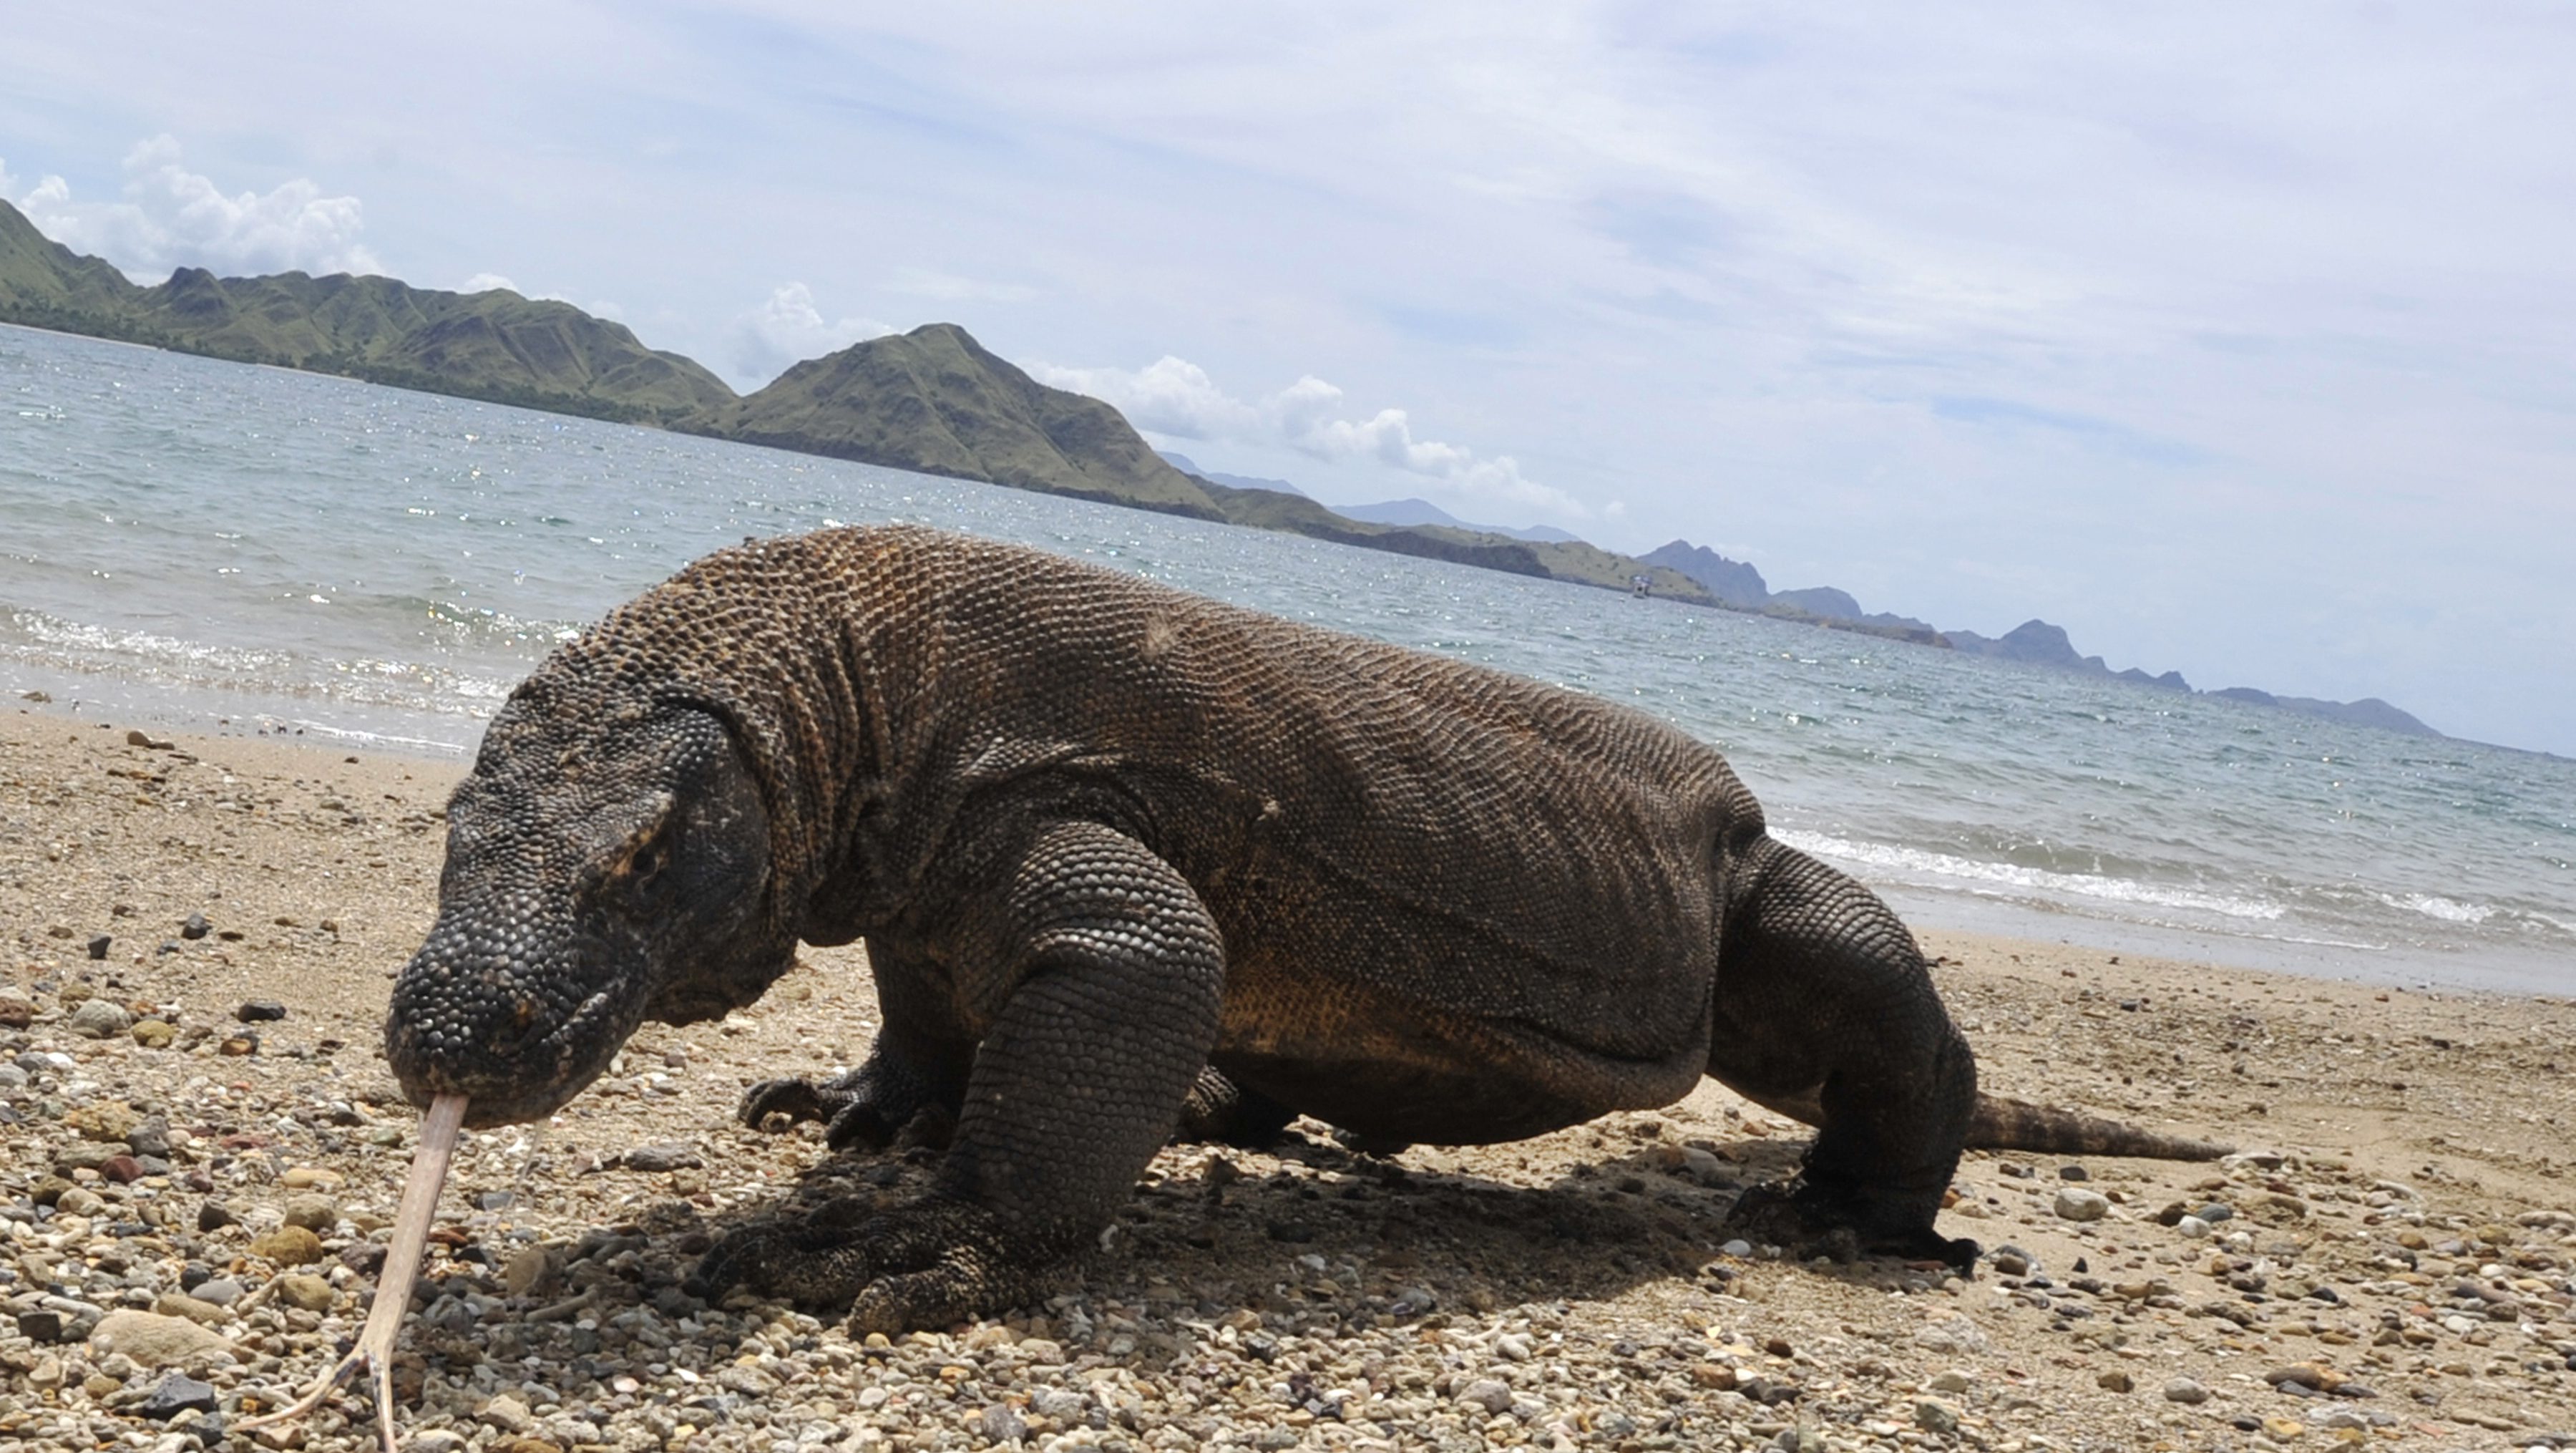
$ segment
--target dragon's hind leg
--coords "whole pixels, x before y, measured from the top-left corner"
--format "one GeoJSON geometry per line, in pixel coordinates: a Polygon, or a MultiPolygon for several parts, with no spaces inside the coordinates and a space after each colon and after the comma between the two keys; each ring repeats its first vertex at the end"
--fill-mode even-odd
{"type": "Polygon", "coordinates": [[[1788,1193],[1749,1194],[1736,1210],[1736,1225],[1784,1244],[1935,1259],[1969,1267],[1979,1253],[1975,1241],[1942,1238],[1933,1223],[1957,1165],[1977,1093],[1973,1055],[1946,1015],[1913,938],[1882,902],[1852,879],[1810,857],[1765,838],[1745,866],[1750,876],[1730,907],[1720,947],[1710,1073],[1741,1093],[1817,1125],[1819,1133],[1788,1193]]]}

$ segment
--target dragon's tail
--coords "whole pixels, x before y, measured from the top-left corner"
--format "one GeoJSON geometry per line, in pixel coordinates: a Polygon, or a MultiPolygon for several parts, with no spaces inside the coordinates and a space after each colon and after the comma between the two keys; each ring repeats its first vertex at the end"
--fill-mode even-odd
{"type": "Polygon", "coordinates": [[[2195,1161],[2216,1159],[2232,1152],[2232,1147],[2154,1132],[2132,1125],[2064,1109],[1980,1093],[1964,1142],[1971,1149],[2014,1150],[2056,1154],[2084,1154],[2195,1161]]]}

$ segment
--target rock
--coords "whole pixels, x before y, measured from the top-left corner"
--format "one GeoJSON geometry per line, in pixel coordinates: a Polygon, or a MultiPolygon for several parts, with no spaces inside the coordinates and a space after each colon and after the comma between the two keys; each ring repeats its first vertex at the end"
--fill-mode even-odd
{"type": "Polygon", "coordinates": [[[299,1166],[288,1169],[280,1176],[280,1184],[286,1188],[298,1190],[307,1189],[328,1190],[335,1189],[344,1182],[345,1177],[337,1171],[319,1167],[299,1166]]]}
{"type": "Polygon", "coordinates": [[[167,1048],[175,1039],[177,1031],[174,1026],[158,1018],[139,1020],[132,1026],[131,1035],[136,1044],[144,1048],[159,1049],[167,1048]]]}
{"type": "Polygon", "coordinates": [[[148,1370],[172,1367],[220,1356],[232,1356],[235,1350],[231,1342],[191,1320],[143,1311],[121,1310],[108,1314],[89,1335],[89,1347],[101,1357],[123,1354],[148,1370]]]}
{"type": "Polygon", "coordinates": [[[204,1326],[219,1327],[231,1320],[231,1315],[223,1306],[182,1293],[163,1293],[153,1301],[150,1310],[160,1315],[182,1317],[204,1326]]]}
{"type": "Polygon", "coordinates": [[[62,1314],[56,1310],[40,1308],[17,1313],[16,1322],[20,1334],[39,1344],[50,1344],[62,1341],[65,1328],[62,1314]]]}
{"type": "Polygon", "coordinates": [[[681,1169],[694,1169],[703,1167],[703,1158],[686,1144],[666,1142],[638,1146],[628,1151],[622,1159],[626,1169],[645,1172],[663,1172],[681,1169]]]}
{"type": "Polygon", "coordinates": [[[147,1172],[135,1156],[120,1154],[109,1157],[98,1166],[99,1173],[110,1182],[122,1185],[128,1185],[142,1178],[147,1172]]]}
{"type": "Polygon", "coordinates": [[[1051,1386],[1041,1386],[1031,1391],[1029,1400],[1030,1411],[1058,1423],[1068,1423],[1083,1417],[1089,1407],[1089,1399],[1079,1392],[1051,1386]]]}
{"type": "Polygon", "coordinates": [[[202,912],[191,912],[183,922],[180,928],[181,938],[190,941],[202,940],[211,932],[211,925],[202,912]]]}
{"type": "Polygon", "coordinates": [[[2060,1189],[2054,1197],[2054,1208],[2057,1215],[2066,1220],[2081,1222],[2099,1221],[2108,1214],[2110,1202],[2100,1192],[2069,1186],[2060,1189]]]}
{"type": "Polygon", "coordinates": [[[35,1011],[32,1001],[16,993],[0,992],[0,1028],[20,1030],[27,1029],[32,1022],[35,1011]]]}
{"type": "Polygon", "coordinates": [[[237,1218],[229,1209],[216,1202],[210,1200],[202,1204],[197,1219],[198,1230],[202,1233],[210,1233],[235,1223],[237,1218]]]}
{"type": "Polygon", "coordinates": [[[525,1434],[536,1425],[526,1403],[504,1393],[488,1400],[476,1414],[478,1420],[510,1434],[525,1434]]]}
{"type": "Polygon", "coordinates": [[[1023,1338],[1018,1345],[1019,1354],[1035,1366],[1060,1366],[1066,1362],[1066,1354],[1061,1344],[1051,1339],[1037,1338],[1023,1338]]]}
{"type": "Polygon", "coordinates": [[[120,1101],[106,1100],[83,1105],[69,1111],[64,1117],[64,1123],[79,1132],[89,1141],[122,1145],[143,1118],[130,1106],[120,1101]]]}
{"type": "Polygon", "coordinates": [[[328,1311],[335,1299],[335,1290],[325,1278],[308,1273],[287,1273],[277,1279],[277,1299],[295,1308],[315,1312],[328,1311]]]}
{"type": "Polygon", "coordinates": [[[1915,1333],[1913,1340],[1917,1345],[1933,1351],[1957,1354],[1983,1353],[1989,1346],[1987,1336],[1966,1317],[1955,1313],[1933,1319],[1915,1333]]]}
{"type": "Polygon", "coordinates": [[[2302,1362],[2277,1367],[2264,1374],[2264,1382],[2278,1388],[2293,1385],[2322,1392],[2332,1392],[2342,1385],[2344,1377],[2333,1369],[2317,1362],[2302,1362]]]}
{"type": "Polygon", "coordinates": [[[2009,1247],[1997,1249],[1990,1258],[1993,1268],[1999,1275],[2012,1276],[2023,1276],[2029,1273],[2032,1264],[2027,1255],[2009,1247]]]}
{"type": "Polygon", "coordinates": [[[237,1021],[244,1023],[279,1021],[287,1017],[287,1008],[276,1000],[255,999],[246,1001],[239,1005],[233,1013],[237,1021]]]}
{"type": "Polygon", "coordinates": [[[250,1252],[281,1266],[292,1266],[309,1264],[321,1260],[323,1252],[319,1238],[312,1230],[299,1226],[287,1226],[253,1239],[250,1252]]]}
{"type": "Polygon", "coordinates": [[[1916,1425],[1936,1435],[1945,1435],[1956,1432],[1959,1426],[1959,1415],[1954,1409],[1936,1400],[1925,1399],[1918,1402],[1915,1409],[1916,1425]]]}
{"type": "Polygon", "coordinates": [[[167,1120],[157,1114],[137,1122],[124,1137],[128,1149],[137,1157],[169,1158],[172,1148],[167,1120]]]}
{"type": "Polygon", "coordinates": [[[324,1195],[308,1193],[289,1197],[283,1211],[285,1226],[304,1228],[318,1233],[327,1232],[337,1225],[340,1218],[340,1209],[335,1201],[324,1195]]]}
{"type": "Polygon", "coordinates": [[[106,1203],[102,1197],[83,1187],[76,1186],[61,1193],[55,1204],[59,1213],[84,1217],[95,1217],[106,1209],[106,1203]]]}
{"type": "Polygon", "coordinates": [[[103,934],[92,937],[86,944],[88,958],[95,961],[102,961],[106,959],[112,947],[112,937],[103,934]]]}
{"type": "Polygon", "coordinates": [[[1948,1370],[1936,1375],[1929,1384],[1936,1391],[1952,1394],[1966,1393],[1974,1383],[1966,1373],[1956,1370],[1948,1370]]]}
{"type": "Polygon", "coordinates": [[[996,1403],[986,1407],[976,1420],[977,1430],[993,1444],[1014,1443],[1024,1438],[1028,1430],[1026,1422],[1006,1404],[996,1403]]]}
{"type": "Polygon", "coordinates": [[[532,1244],[521,1248],[510,1257],[503,1270],[504,1293],[512,1297],[525,1297],[548,1280],[556,1268],[547,1247],[532,1244]]]}
{"type": "Polygon", "coordinates": [[[1487,1378],[1474,1381],[1456,1395],[1455,1401],[1484,1408],[1489,1415],[1499,1415],[1510,1409],[1513,1399],[1510,1387],[1499,1380],[1487,1378]]]}
{"type": "Polygon", "coordinates": [[[2071,1164],[2060,1167],[2059,1175],[2062,1181],[2071,1182],[2080,1182],[2089,1181],[2089,1173],[2083,1165],[2071,1164]]]}
{"type": "Polygon", "coordinates": [[[2125,1394],[2134,1391],[2134,1380],[2130,1373],[2123,1370],[2114,1369],[2100,1373],[2096,1380],[2097,1386],[2108,1391],[2125,1394]]]}
{"type": "Polygon", "coordinates": [[[1741,1238],[1735,1238],[1723,1243],[1719,1249],[1721,1254],[1739,1259],[1750,1258],[1753,1254],[1754,1248],[1750,1242],[1741,1238]]]}
{"type": "Polygon", "coordinates": [[[193,1289],[192,1294],[198,1299],[216,1306],[229,1308],[245,1294],[245,1288],[237,1279],[227,1276],[209,1278],[193,1289]]]}
{"type": "Polygon", "coordinates": [[[2195,1215],[2184,1215],[2175,1225],[2176,1232],[2185,1239],[2196,1240],[2205,1239],[2211,1234],[2212,1228],[2210,1223],[2195,1215]]]}
{"type": "Polygon", "coordinates": [[[404,1444],[405,1453],[460,1453],[469,1446],[469,1440],[464,1434],[449,1428],[422,1429],[411,1434],[404,1444]]]}
{"type": "Polygon", "coordinates": [[[2178,1376],[2169,1380],[2162,1389],[2165,1400],[2188,1405],[2198,1405],[2209,1400],[2211,1391],[2191,1377],[2178,1376]]]}
{"type": "Polygon", "coordinates": [[[155,750],[172,750],[173,742],[153,738],[139,729],[130,729],[125,735],[125,740],[128,745],[155,750]]]}
{"type": "MultiPolygon", "coordinates": [[[[65,1021],[66,1027],[73,1033],[89,1039],[105,1039],[125,1036],[135,1021],[128,1011],[111,1001],[101,998],[92,998],[82,1003],[65,1021]]],[[[93,957],[104,957],[103,953],[93,957]]]]}
{"type": "Polygon", "coordinates": [[[154,1422],[163,1422],[184,1412],[212,1413],[217,1409],[218,1393],[212,1385],[173,1371],[166,1375],[135,1408],[141,1416],[154,1422]]]}

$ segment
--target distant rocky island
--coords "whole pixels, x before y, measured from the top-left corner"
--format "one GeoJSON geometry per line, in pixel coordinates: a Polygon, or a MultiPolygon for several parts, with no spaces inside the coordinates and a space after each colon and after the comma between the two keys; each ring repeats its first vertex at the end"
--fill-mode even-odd
{"type": "MultiPolygon", "coordinates": [[[[187,267],[149,288],[42,235],[20,211],[0,201],[0,321],[232,360],[335,374],[415,390],[622,422],[1322,539],[1397,554],[1623,591],[2035,664],[2111,675],[2188,691],[2178,673],[2109,672],[2098,657],[2079,657],[2061,629],[2034,620],[1995,640],[1892,614],[1865,612],[1849,594],[1830,587],[1770,592],[1757,569],[1679,540],[1640,558],[1614,553],[1548,527],[1509,529],[1469,524],[1420,499],[1333,511],[1283,481],[1220,474],[1156,452],[1110,404],[1039,383],[952,324],[932,324],[799,363],[747,397],[686,356],[648,348],[628,328],[571,306],[498,289],[468,294],[416,288],[391,278],[289,273],[234,279],[187,267]]],[[[2233,688],[2211,694],[2425,736],[2440,734],[2383,701],[2325,702],[2233,688]]]]}
{"type": "Polygon", "coordinates": [[[1865,613],[1850,595],[1829,587],[1771,593],[1757,568],[1679,539],[1641,557],[1690,575],[1730,608],[1806,620],[1831,628],[1864,630],[2001,660],[2133,682],[2145,686],[2211,696],[2354,724],[2427,737],[2444,736],[2412,715],[2376,697],[2350,702],[2279,696],[2250,687],[2233,687],[2198,694],[2177,670],[2152,675],[2136,667],[2112,672],[2101,657],[2079,654],[2063,628],[2035,618],[1994,639],[1961,629],[1941,631],[1908,617],[1865,613]]]}

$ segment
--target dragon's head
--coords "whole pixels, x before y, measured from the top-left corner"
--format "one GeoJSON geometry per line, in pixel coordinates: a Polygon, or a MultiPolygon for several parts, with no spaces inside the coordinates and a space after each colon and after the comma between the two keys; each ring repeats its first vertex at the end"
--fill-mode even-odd
{"type": "Polygon", "coordinates": [[[474,769],[452,799],[437,923],[395,984],[386,1031],[388,1060],[409,1098],[423,1104],[439,1092],[467,1095],[471,1126],[528,1121],[551,1113],[598,1076],[645,1018],[685,1024],[749,1003],[793,962],[794,940],[773,927],[769,812],[747,756],[719,716],[690,704],[600,701],[592,691],[561,689],[539,672],[495,716],[474,769]]]}

